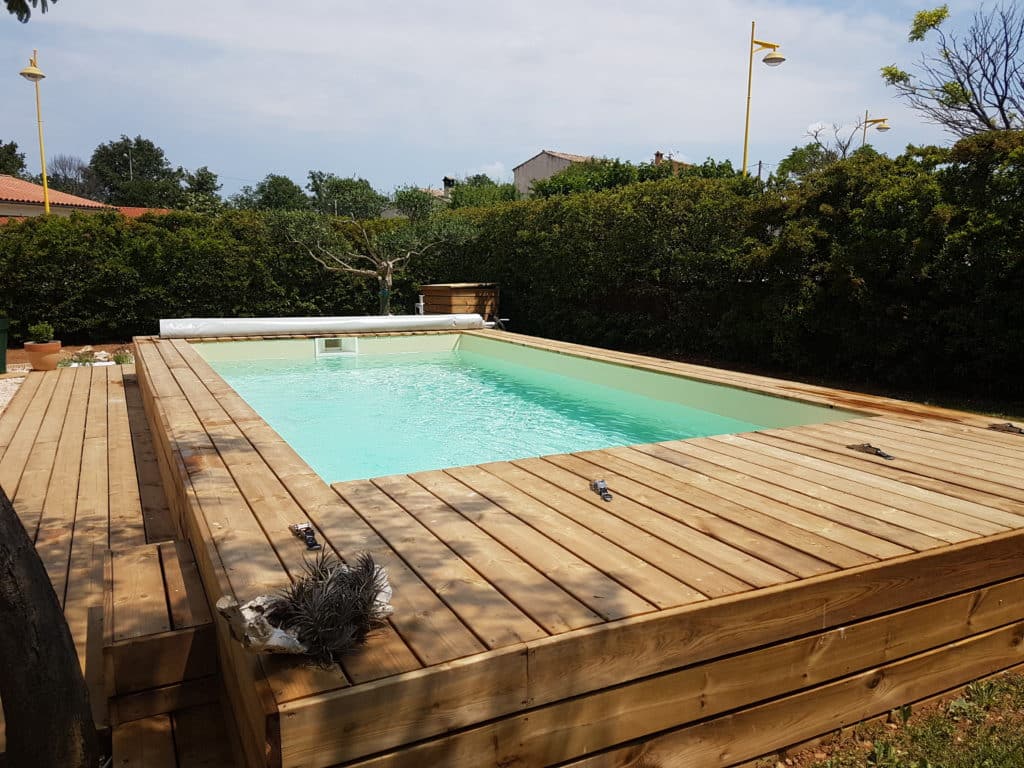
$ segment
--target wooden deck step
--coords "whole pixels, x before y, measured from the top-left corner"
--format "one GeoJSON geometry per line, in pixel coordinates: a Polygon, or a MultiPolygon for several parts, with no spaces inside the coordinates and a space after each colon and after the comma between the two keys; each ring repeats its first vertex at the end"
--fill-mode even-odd
{"type": "Polygon", "coordinates": [[[199,706],[128,722],[115,727],[112,732],[113,766],[117,768],[232,768],[237,765],[230,742],[226,737],[225,719],[219,703],[213,702],[199,706]]]}
{"type": "Polygon", "coordinates": [[[187,542],[178,541],[144,545],[110,553],[106,568],[105,634],[104,649],[107,691],[113,697],[142,692],[216,674],[217,662],[213,625],[191,548],[187,542]]]}

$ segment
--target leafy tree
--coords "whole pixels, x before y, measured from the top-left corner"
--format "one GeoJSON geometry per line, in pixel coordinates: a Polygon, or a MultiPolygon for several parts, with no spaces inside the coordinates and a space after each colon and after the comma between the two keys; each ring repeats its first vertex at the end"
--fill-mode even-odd
{"type": "Polygon", "coordinates": [[[38,7],[43,13],[47,12],[49,3],[56,3],[58,0],[5,0],[6,6],[9,13],[15,15],[19,22],[24,23],[28,21],[31,15],[31,9],[38,7]]]}
{"type": "Polygon", "coordinates": [[[1017,4],[1002,5],[989,10],[977,10],[964,38],[941,29],[949,14],[948,5],[916,13],[909,36],[910,42],[921,42],[930,32],[935,32],[938,44],[936,54],[922,56],[913,75],[893,64],[882,68],[882,76],[886,83],[896,89],[898,97],[932,121],[959,137],[992,130],[1012,130],[1024,128],[1024,10],[1017,4]]]}
{"type": "Polygon", "coordinates": [[[282,223],[291,241],[324,268],[330,271],[377,279],[379,293],[379,315],[390,315],[392,290],[396,274],[407,268],[410,262],[442,246],[464,243],[476,234],[474,226],[466,219],[454,216],[436,216],[416,221],[390,223],[365,222],[346,218],[350,233],[350,238],[344,237],[332,223],[331,218],[318,214],[287,217],[282,223]]]}
{"type": "Polygon", "coordinates": [[[501,204],[517,199],[517,192],[513,183],[498,183],[485,174],[476,174],[456,183],[450,192],[451,208],[484,207],[501,204]]]}
{"type": "Polygon", "coordinates": [[[616,159],[595,159],[585,162],[573,163],[563,170],[546,179],[534,181],[530,190],[534,197],[548,198],[557,195],[575,194],[583,192],[591,192],[620,187],[639,181],[639,172],[636,165],[616,159]]]}
{"type": "Polygon", "coordinates": [[[103,201],[111,205],[173,208],[180,204],[183,170],[172,168],[163,150],[151,141],[140,136],[133,138],[123,135],[120,139],[99,145],[93,152],[89,166],[103,201]]]}
{"type": "Polygon", "coordinates": [[[18,146],[16,142],[12,141],[6,143],[0,142],[0,174],[10,175],[20,177],[25,173],[26,167],[25,157],[23,153],[18,152],[18,146]]]}
{"type": "MultiPolygon", "coordinates": [[[[743,178],[741,172],[733,168],[730,160],[717,161],[709,156],[703,163],[683,166],[679,170],[677,175],[682,178],[727,179],[743,178]]],[[[661,169],[670,164],[664,163],[658,166],[641,166],[641,170],[651,168],[652,178],[668,178],[672,173],[667,174],[663,171],[658,176],[654,169],[661,169]]]]}
{"type": "Polygon", "coordinates": [[[309,182],[306,186],[312,194],[312,205],[319,213],[340,215],[357,219],[370,219],[379,218],[389,201],[386,197],[375,190],[367,180],[353,177],[341,178],[332,173],[310,170],[308,176],[309,182]]]}
{"type": "Polygon", "coordinates": [[[101,195],[94,177],[84,160],[75,156],[64,154],[58,154],[49,159],[47,166],[49,187],[62,192],[91,199],[96,199],[101,195]]]}
{"type": "Polygon", "coordinates": [[[181,209],[198,213],[213,213],[217,211],[224,205],[218,193],[221,187],[217,174],[212,171],[205,165],[192,172],[185,172],[184,176],[185,186],[182,196],[181,209]]]}
{"type": "Polygon", "coordinates": [[[412,186],[397,188],[394,194],[394,201],[395,207],[401,214],[414,221],[426,219],[439,209],[443,204],[437,197],[426,190],[412,186]]]}
{"type": "Polygon", "coordinates": [[[269,174],[254,187],[246,185],[230,200],[238,209],[251,210],[299,211],[308,209],[310,201],[300,186],[286,176],[275,174],[269,174]]]}

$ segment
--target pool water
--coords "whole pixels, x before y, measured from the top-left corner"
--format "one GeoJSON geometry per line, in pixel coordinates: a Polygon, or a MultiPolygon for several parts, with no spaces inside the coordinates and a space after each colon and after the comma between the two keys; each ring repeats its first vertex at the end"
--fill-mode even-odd
{"type": "Polygon", "coordinates": [[[283,437],[325,481],[330,482],[625,445],[754,430],[769,426],[667,400],[657,399],[595,381],[520,364],[494,355],[456,347],[448,350],[293,359],[209,360],[217,372],[283,437]]]}

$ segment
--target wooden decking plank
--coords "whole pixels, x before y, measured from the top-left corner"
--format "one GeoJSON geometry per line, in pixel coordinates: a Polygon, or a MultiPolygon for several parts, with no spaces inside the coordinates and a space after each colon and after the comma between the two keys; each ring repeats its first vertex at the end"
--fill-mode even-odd
{"type": "Polygon", "coordinates": [[[750,589],[750,585],[658,537],[642,525],[643,519],[631,521],[618,516],[610,509],[606,510],[597,505],[605,504],[588,489],[584,489],[579,477],[539,460],[522,460],[519,465],[508,462],[497,462],[486,464],[481,467],[534,497],[554,507],[567,517],[642,557],[650,563],[708,597],[717,597],[750,589]],[[527,466],[538,474],[528,471],[527,466]]]}
{"type": "Polygon", "coordinates": [[[544,457],[557,465],[576,470],[586,478],[604,477],[613,491],[672,516],[787,572],[804,577],[825,573],[835,569],[832,565],[799,549],[780,542],[762,531],[770,519],[745,508],[645,469],[605,453],[594,452],[586,459],[579,455],[544,457]]]}
{"type": "Polygon", "coordinates": [[[111,548],[130,547],[146,543],[145,529],[138,477],[128,416],[124,378],[120,366],[112,366],[96,370],[107,372],[107,401],[109,516],[110,533],[109,538],[111,548]]]}
{"type": "Polygon", "coordinates": [[[124,377],[124,393],[131,436],[132,449],[137,473],[140,501],[147,542],[171,541],[178,536],[169,506],[156,457],[154,442],[147,421],[137,380],[132,374],[124,377]]]}
{"type": "Polygon", "coordinates": [[[898,451],[912,457],[916,461],[941,468],[952,467],[959,473],[1008,486],[1019,491],[1024,489],[1024,472],[1020,467],[997,463],[978,458],[977,452],[966,454],[940,440],[936,442],[918,435],[894,433],[883,428],[878,430],[871,424],[859,422],[843,422],[843,433],[859,436],[868,441],[886,441],[899,446],[898,451]]]}
{"type": "Polygon", "coordinates": [[[124,551],[113,550],[111,554],[112,568],[113,612],[113,641],[121,641],[172,630],[160,559],[158,546],[144,544],[124,551]]]}
{"type": "MultiPolygon", "coordinates": [[[[95,367],[89,370],[90,384],[74,525],[68,567],[68,579],[64,607],[65,617],[84,665],[85,639],[87,635],[90,609],[102,607],[104,554],[109,546],[109,494],[107,422],[107,367],[95,367]]],[[[162,599],[162,584],[159,590],[162,599]]]]}
{"type": "Polygon", "coordinates": [[[754,462],[750,454],[727,444],[707,441],[682,441],[653,446],[638,446],[637,450],[650,453],[671,462],[689,464],[694,460],[699,468],[712,463],[731,473],[725,476],[735,483],[742,483],[751,490],[820,515],[898,545],[895,550],[868,552],[880,558],[924,550],[956,541],[966,540],[974,536],[965,531],[947,540],[926,535],[908,526],[920,522],[930,523],[937,528],[932,521],[911,516],[901,517],[900,510],[867,499],[838,491],[829,484],[817,484],[788,473],[789,467],[781,462],[769,468],[754,462]],[[901,519],[906,525],[896,525],[895,519],[901,519]]]}
{"type": "Polygon", "coordinates": [[[886,473],[884,467],[872,466],[813,444],[813,440],[799,439],[786,440],[783,432],[775,434],[751,433],[741,436],[721,436],[717,438],[727,442],[748,441],[757,445],[759,450],[768,450],[770,454],[785,461],[808,467],[828,475],[848,480],[864,488],[875,488],[878,492],[891,494],[895,504],[907,509],[908,499],[917,503],[913,509],[916,514],[960,529],[978,533],[996,533],[1003,527],[989,520],[988,515],[999,510],[938,490],[944,486],[936,482],[920,485],[908,482],[901,472],[886,473]]]}
{"type": "MultiPolygon", "coordinates": [[[[957,517],[950,510],[911,496],[895,493],[893,489],[906,490],[904,485],[881,478],[877,479],[890,486],[885,489],[876,486],[872,475],[865,473],[858,476],[855,471],[839,465],[832,465],[820,459],[788,452],[765,443],[738,436],[719,436],[699,442],[703,446],[721,454],[738,458],[780,475],[775,481],[788,483],[791,476],[824,489],[837,492],[844,506],[854,506],[865,514],[881,517],[902,528],[916,532],[921,538],[916,543],[924,544],[927,539],[950,542],[963,541],[978,535],[967,527],[952,525],[947,522],[957,517]],[[870,504],[860,504],[859,499],[867,500],[870,504]]],[[[929,493],[913,487],[923,495],[929,493]]],[[[915,544],[913,548],[927,549],[915,544]]]]}
{"type": "Polygon", "coordinates": [[[166,714],[128,722],[114,728],[112,734],[113,766],[117,768],[177,768],[177,763],[171,718],[166,714]]]}
{"type": "Polygon", "coordinates": [[[0,485],[11,499],[16,495],[17,487],[26,464],[33,444],[47,412],[49,404],[62,372],[48,372],[42,379],[13,434],[0,461],[0,485]]]}
{"type": "MultiPolygon", "coordinates": [[[[900,457],[895,462],[887,462],[911,472],[939,479],[1015,501],[1024,501],[1024,489],[1018,487],[1024,481],[999,473],[976,470],[961,463],[950,457],[935,457],[914,448],[899,440],[881,440],[869,430],[861,430],[829,425],[808,425],[799,429],[844,446],[864,442],[885,443],[878,447],[900,457]]],[[[868,460],[885,461],[880,457],[857,452],[868,460]]]]}
{"type": "Polygon", "coordinates": [[[18,429],[26,411],[30,406],[38,388],[45,374],[37,372],[30,372],[26,376],[10,401],[0,413],[0,461],[18,429]]]}
{"type": "MultiPolygon", "coordinates": [[[[904,416],[888,416],[881,419],[883,423],[887,423],[917,430],[921,430],[947,436],[952,436],[969,443],[982,443],[984,447],[997,450],[1002,455],[1016,456],[1020,454],[1020,444],[1024,437],[1017,434],[999,432],[984,426],[972,426],[950,421],[904,416]]],[[[990,424],[1005,423],[1004,419],[993,417],[988,419],[990,424]]]]}
{"type": "MultiPolygon", "coordinates": [[[[672,465],[685,467],[734,486],[742,492],[733,500],[757,509],[777,509],[776,505],[805,512],[840,527],[833,529],[828,524],[818,525],[811,519],[794,518],[787,521],[810,530],[820,530],[824,536],[878,559],[908,554],[917,550],[893,542],[893,538],[914,537],[913,532],[849,509],[801,494],[760,476],[760,467],[739,461],[730,461],[727,456],[722,462],[711,461],[719,455],[699,447],[680,442],[675,451],[668,445],[637,445],[632,451],[672,465]],[[769,506],[759,506],[759,497],[765,499],[769,506]]],[[[929,547],[941,546],[942,542],[927,539],[929,547]]],[[[656,469],[656,465],[650,464],[650,469],[656,469]]]]}
{"type": "Polygon", "coordinates": [[[574,553],[628,589],[660,608],[672,607],[706,599],[704,595],[655,567],[642,558],[601,536],[536,499],[500,477],[486,471],[486,467],[465,467],[446,470],[448,474],[555,542],[571,542],[574,553]]]}
{"type": "Polygon", "coordinates": [[[616,496],[617,503],[608,505],[609,512],[627,520],[642,522],[645,529],[702,560],[719,565],[737,578],[756,587],[766,586],[792,580],[797,577],[763,560],[755,554],[763,537],[753,536],[747,530],[663,494],[658,494],[573,456],[566,455],[541,459],[518,460],[513,463],[541,477],[550,477],[546,464],[564,474],[556,476],[560,485],[577,493],[589,493],[589,480],[600,475],[625,488],[630,488],[644,500],[636,501],[625,495],[616,496]],[[575,484],[565,476],[570,474],[577,477],[575,484]]]}
{"type": "Polygon", "coordinates": [[[231,768],[235,763],[231,750],[231,741],[221,706],[217,701],[204,705],[176,711],[171,714],[173,725],[177,752],[178,768],[231,768]]]}
{"type": "Polygon", "coordinates": [[[392,601],[395,609],[392,619],[394,626],[425,665],[435,664],[480,652],[484,647],[463,622],[366,522],[381,508],[394,503],[369,481],[352,481],[332,486],[351,510],[348,514],[339,515],[344,519],[343,550],[352,556],[361,551],[369,552],[377,563],[386,569],[394,590],[392,601]]]}
{"type": "Polygon", "coordinates": [[[817,685],[872,667],[1001,627],[1017,618],[1011,606],[1024,595],[1024,580],[1010,582],[792,640],[678,670],[496,720],[479,727],[433,739],[356,763],[361,768],[414,768],[425,765],[443,765],[447,768],[476,768],[480,766],[548,766],[689,723],[817,685]]]}
{"type": "MultiPolygon", "coordinates": [[[[336,543],[349,533],[338,523],[339,519],[360,521],[350,508],[342,502],[268,426],[263,432],[243,431],[248,427],[257,425],[255,421],[236,421],[231,409],[242,399],[228,387],[216,395],[203,381],[221,381],[187,344],[166,347],[162,358],[172,360],[179,385],[187,386],[213,423],[225,426],[212,428],[218,436],[228,435],[222,441],[229,458],[237,459],[236,480],[247,478],[250,486],[244,495],[258,504],[265,521],[264,530],[277,539],[276,549],[293,561],[293,568],[302,566],[302,544],[290,534],[286,526],[307,519],[314,524],[337,554],[351,556],[355,553],[339,548],[336,543]],[[273,466],[266,464],[263,452],[282,446],[288,451],[278,451],[273,466]],[[248,445],[248,456],[239,456],[239,450],[248,445]],[[292,515],[285,519],[282,513],[292,515]]],[[[420,661],[389,624],[362,652],[346,659],[343,663],[346,676],[357,681],[369,680],[419,667],[420,661]]],[[[316,690],[347,685],[348,680],[335,669],[321,675],[288,675],[279,690],[281,696],[304,695],[303,686],[309,684],[316,690]]]]}
{"type": "Polygon", "coordinates": [[[602,619],[539,571],[407,476],[397,475],[372,479],[374,483],[475,569],[551,635],[599,623],[602,619]]]}
{"type": "MultiPolygon", "coordinates": [[[[608,453],[674,479],[684,479],[687,483],[698,484],[715,495],[764,514],[784,524],[804,531],[838,545],[838,557],[845,558],[843,562],[835,562],[835,555],[831,561],[846,568],[881,558],[908,554],[911,550],[865,533],[855,527],[843,524],[841,514],[830,515],[821,509],[808,511],[804,502],[795,495],[789,495],[736,470],[727,469],[693,456],[688,460],[676,460],[676,455],[667,449],[656,448],[646,451],[631,448],[609,449],[608,453]],[[860,557],[850,557],[845,550],[860,553],[860,557]]],[[[783,539],[795,545],[799,544],[784,532],[783,539]]]]}
{"type": "MultiPolygon", "coordinates": [[[[982,434],[976,439],[967,438],[955,430],[944,429],[942,423],[921,421],[913,422],[875,417],[871,422],[871,427],[885,433],[891,433],[921,440],[940,445],[950,452],[971,457],[983,457],[990,463],[1011,467],[1018,471],[1024,471],[1024,445],[1013,446],[1000,444],[982,434]]],[[[1018,438],[1020,443],[1024,443],[1024,438],[1018,438]]],[[[991,430],[992,435],[1001,434],[991,430]]]]}
{"type": "Polygon", "coordinates": [[[540,570],[592,610],[607,619],[620,618],[654,610],[652,604],[626,589],[587,563],[563,546],[551,541],[466,486],[441,471],[410,474],[414,480],[532,565],[540,570]]]}
{"type": "MultiPolygon", "coordinates": [[[[753,439],[763,436],[779,442],[784,447],[788,444],[797,444],[828,453],[828,462],[839,464],[893,480],[908,486],[914,486],[935,492],[941,496],[953,497],[973,503],[972,510],[988,509],[1016,514],[1022,507],[1020,503],[995,494],[980,491],[943,478],[914,472],[907,467],[908,462],[902,462],[900,467],[891,466],[882,459],[851,451],[840,441],[825,439],[803,428],[798,429],[770,430],[744,435],[753,439]]],[[[996,532],[1005,525],[986,518],[983,522],[987,522],[991,532],[996,532]]]]}
{"type": "Polygon", "coordinates": [[[172,629],[179,630],[210,623],[211,617],[197,568],[188,541],[161,542],[157,546],[159,553],[172,629]]]}
{"type": "Polygon", "coordinates": [[[850,624],[867,616],[877,616],[1002,580],[1021,578],[1020,553],[1024,532],[1017,532],[976,540],[805,580],[575,631],[569,643],[564,635],[530,643],[526,654],[507,648],[455,663],[311,698],[281,707],[282,740],[302,751],[315,750],[321,765],[392,748],[520,711],[524,700],[535,707],[770,644],[850,624]],[[333,737],[325,734],[321,724],[328,721],[339,724],[333,737]],[[493,695],[481,696],[484,686],[494,684],[493,695]]]}
{"type": "Polygon", "coordinates": [[[67,415],[74,381],[74,372],[68,368],[59,372],[60,379],[48,406],[46,415],[34,442],[15,494],[12,499],[16,512],[33,542],[37,535],[60,438],[67,415]]]}
{"type": "Polygon", "coordinates": [[[547,636],[546,632],[504,595],[457,555],[445,542],[437,538],[381,489],[367,482],[361,482],[358,486],[347,489],[340,483],[339,492],[344,498],[347,492],[351,498],[350,504],[387,544],[448,606],[488,649],[547,636]]]}
{"type": "Polygon", "coordinates": [[[87,406],[89,394],[90,374],[87,368],[73,369],[75,378],[64,425],[58,445],[36,537],[36,549],[45,566],[61,605],[65,605],[65,596],[81,472],[87,406]]]}

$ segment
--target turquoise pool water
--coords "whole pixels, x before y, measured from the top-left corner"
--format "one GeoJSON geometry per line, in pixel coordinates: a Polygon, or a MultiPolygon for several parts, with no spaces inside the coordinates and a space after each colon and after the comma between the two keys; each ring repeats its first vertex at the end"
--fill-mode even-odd
{"type": "Polygon", "coordinates": [[[209,360],[217,372],[282,436],[325,481],[330,482],[673,439],[750,431],[769,426],[672,401],[649,397],[595,381],[520,364],[495,355],[463,349],[456,344],[451,350],[292,359],[209,360]]]}

